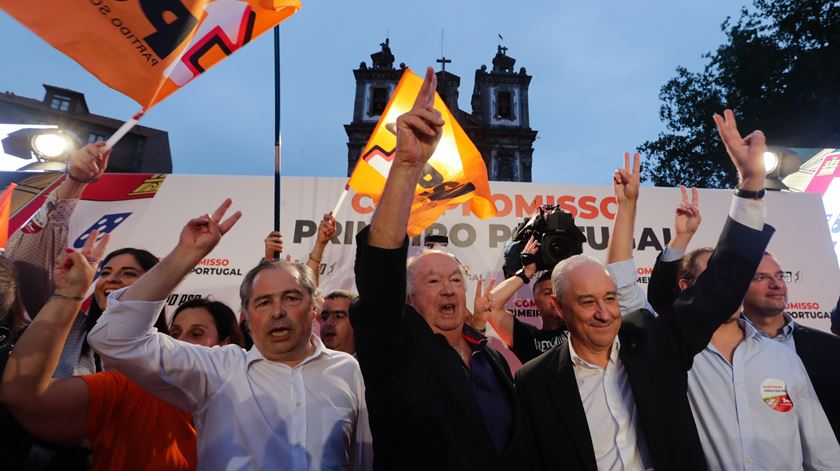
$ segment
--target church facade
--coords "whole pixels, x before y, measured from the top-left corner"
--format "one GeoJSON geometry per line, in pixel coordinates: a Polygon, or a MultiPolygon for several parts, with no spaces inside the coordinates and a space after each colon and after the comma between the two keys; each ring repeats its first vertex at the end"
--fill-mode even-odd
{"type": "MultiPolygon", "coordinates": [[[[484,64],[476,71],[471,102],[472,112],[460,110],[458,104],[460,77],[446,70],[446,65],[452,61],[444,57],[436,61],[441,64],[441,70],[437,72],[437,91],[452,113],[481,153],[487,167],[489,179],[495,181],[531,182],[532,176],[533,145],[538,132],[530,127],[528,108],[528,91],[531,78],[523,67],[515,72],[514,67],[516,60],[507,54],[507,48],[498,46],[490,71],[484,64]]],[[[361,152],[388,102],[405,68],[405,64],[394,67],[395,58],[387,40],[380,44],[381,50],[371,54],[371,66],[363,62],[354,71],[356,86],[353,120],[344,127],[348,137],[348,176],[352,173],[361,152]]]]}

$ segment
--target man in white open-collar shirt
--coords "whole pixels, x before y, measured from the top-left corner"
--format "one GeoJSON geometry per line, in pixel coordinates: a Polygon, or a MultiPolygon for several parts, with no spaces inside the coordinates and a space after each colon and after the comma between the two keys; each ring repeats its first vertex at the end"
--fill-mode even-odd
{"type": "Polygon", "coordinates": [[[243,311],[250,323],[255,346],[247,352],[236,346],[208,348],[184,343],[156,331],[152,326],[167,296],[201,259],[205,257],[242,214],[238,212],[225,221],[221,220],[231,203],[228,199],[211,216],[205,215],[187,222],[173,251],[130,287],[112,293],[106,310],[89,336],[89,342],[111,368],[115,368],[157,396],[193,414],[198,436],[198,469],[360,470],[372,468],[372,446],[362,376],[357,362],[351,355],[327,349],[312,331],[315,284],[311,272],[298,264],[264,261],[247,274],[240,289],[243,311]]]}

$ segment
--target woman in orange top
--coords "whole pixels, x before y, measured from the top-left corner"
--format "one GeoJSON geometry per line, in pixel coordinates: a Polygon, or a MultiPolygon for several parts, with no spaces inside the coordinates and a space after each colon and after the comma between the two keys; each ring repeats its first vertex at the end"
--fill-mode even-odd
{"type": "MultiPolygon", "coordinates": [[[[55,292],[17,342],[5,369],[0,397],[22,425],[36,437],[53,442],[76,442],[87,439],[93,450],[93,470],[195,470],[197,457],[195,431],[191,416],[148,393],[119,373],[107,372],[56,380],[50,378],[60,356],[63,344],[92,280],[96,263],[103,255],[107,236],[95,245],[96,234],[92,234],[80,253],[73,252],[54,269],[55,292]]],[[[175,338],[208,347],[241,342],[242,337],[232,311],[221,303],[204,300],[195,300],[180,306],[173,319],[172,330],[175,338]]]]}

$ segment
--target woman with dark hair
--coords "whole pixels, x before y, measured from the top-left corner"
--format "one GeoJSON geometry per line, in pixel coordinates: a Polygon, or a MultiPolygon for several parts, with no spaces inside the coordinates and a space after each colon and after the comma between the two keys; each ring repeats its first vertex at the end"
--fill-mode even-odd
{"type": "Polygon", "coordinates": [[[239,327],[235,314],[232,309],[222,302],[210,300],[206,298],[197,298],[186,302],[180,305],[173,314],[170,327],[170,335],[176,339],[199,345],[209,346],[234,344],[244,348],[245,343],[243,334],[239,327]]]}
{"type": "MultiPolygon", "coordinates": [[[[87,334],[93,327],[107,306],[107,297],[111,292],[131,285],[144,273],[154,267],[158,262],[158,258],[146,250],[128,247],[113,251],[104,258],[100,265],[100,273],[94,284],[94,295],[86,314],[83,324],[75,324],[67,341],[56,371],[55,377],[59,378],[71,376],[67,370],[72,369],[76,375],[81,374],[77,371],[82,368],[83,374],[102,371],[102,367],[96,355],[90,348],[86,340],[87,334]]],[[[154,326],[164,333],[168,333],[163,310],[154,326]]]]}
{"type": "MultiPolygon", "coordinates": [[[[153,469],[189,470],[195,468],[197,459],[196,434],[191,415],[153,396],[119,373],[111,371],[63,379],[52,379],[51,374],[58,360],[62,345],[93,276],[93,270],[87,260],[96,258],[96,252],[101,246],[89,242],[83,252],[87,257],[74,253],[69,256],[69,261],[58,265],[55,271],[56,292],[17,342],[0,386],[0,398],[29,433],[43,440],[60,443],[74,443],[86,439],[93,451],[92,470],[153,469]]],[[[215,347],[241,339],[233,312],[222,303],[198,299],[192,304],[182,306],[175,318],[175,326],[182,332],[188,332],[198,323],[211,333],[215,333],[216,342],[205,336],[203,342],[192,341],[188,336],[180,335],[197,348],[215,347]]],[[[221,348],[241,348],[231,345],[221,348]]]]}

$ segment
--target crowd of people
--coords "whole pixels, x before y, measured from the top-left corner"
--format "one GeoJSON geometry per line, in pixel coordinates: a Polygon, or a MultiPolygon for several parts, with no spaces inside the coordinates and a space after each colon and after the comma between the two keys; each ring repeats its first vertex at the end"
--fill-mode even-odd
{"type": "Polygon", "coordinates": [[[437,76],[429,69],[412,110],[398,118],[396,155],[371,223],[356,235],[355,283],[358,291],[318,292],[318,266],[336,227],[332,214],[325,214],[306,264],[282,260],[282,236],[274,231],[265,238],[264,257],[241,281],[239,315],[221,301],[203,298],[184,302],[168,320],[163,308],[171,292],[243,216],[228,198],[212,212],[187,220],[172,250],[160,259],[143,249],[124,247],[107,253],[108,234],[91,233],[80,250],[67,249],[68,224],[83,189],[101,178],[110,156],[103,144],[90,144],[71,156],[65,177],[30,222],[13,234],[0,266],[0,469],[134,470],[245,469],[322,470],[622,470],[840,469],[840,338],[798,324],[784,313],[788,291],[780,260],[765,250],[775,229],[765,223],[763,152],[767,149],[761,130],[742,137],[731,110],[713,118],[740,180],[717,245],[688,250],[701,221],[698,192],[684,188],[675,210],[673,238],[657,260],[646,294],[636,283],[633,238],[640,184],[640,156],[625,154],[623,166],[612,175],[617,207],[605,260],[577,254],[540,273],[535,264],[540,242],[532,237],[521,252],[522,269],[499,283],[478,281],[472,305],[466,299],[468,279],[464,266],[446,250],[428,249],[409,259],[406,229],[417,183],[442,134],[443,119],[433,107],[437,76]],[[530,284],[543,328],[523,323],[504,308],[518,289],[530,284]],[[525,365],[513,374],[503,355],[488,345],[487,324],[525,365]]]}

